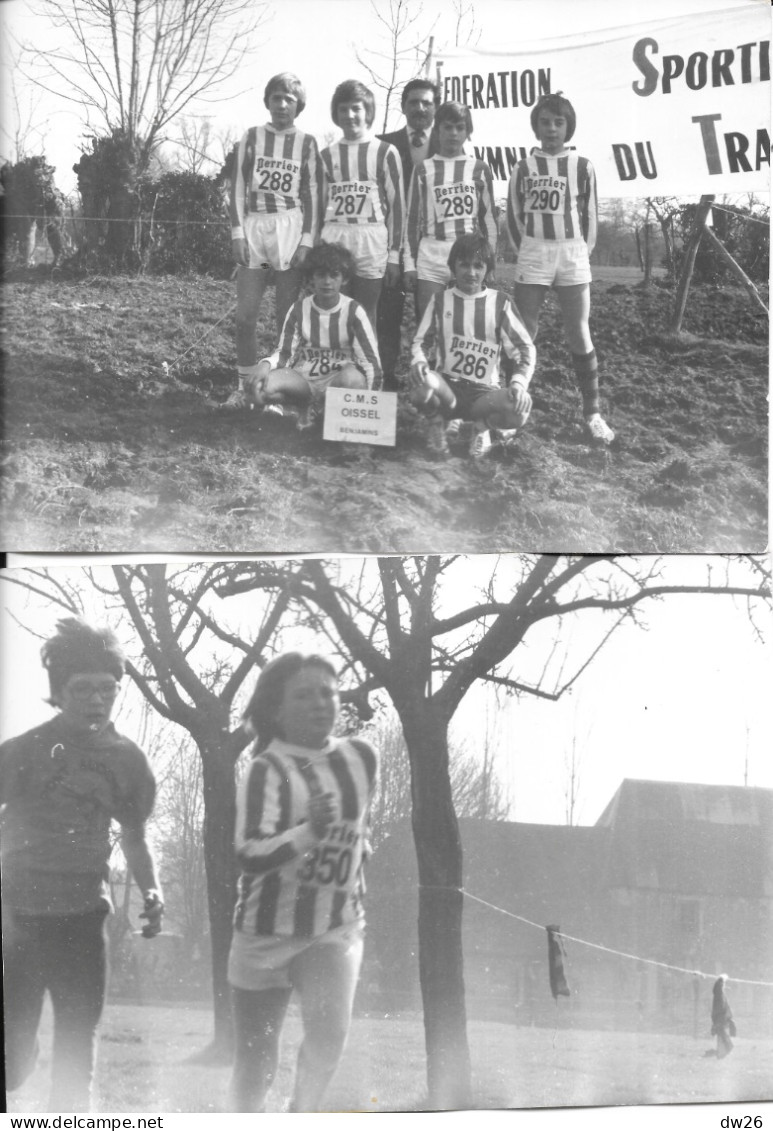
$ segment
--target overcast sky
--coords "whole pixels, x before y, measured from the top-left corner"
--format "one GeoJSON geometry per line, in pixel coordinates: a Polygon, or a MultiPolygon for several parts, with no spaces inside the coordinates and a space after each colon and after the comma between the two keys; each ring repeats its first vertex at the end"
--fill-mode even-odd
{"type": "MultiPolygon", "coordinates": [[[[368,0],[276,0],[266,5],[266,18],[253,39],[254,50],[242,72],[218,92],[218,101],[196,106],[195,111],[212,118],[213,133],[232,130],[238,137],[248,127],[267,119],[261,96],[268,77],[282,70],[296,71],[306,84],[309,102],[298,124],[319,138],[335,129],[329,115],[330,97],[338,82],[354,77],[373,85],[356,56],[357,49],[378,72],[385,64],[376,54],[389,51],[385,31],[368,0]]],[[[627,0],[474,0],[476,46],[483,50],[601,29],[640,23],[645,12],[647,21],[726,8],[731,25],[733,10],[766,0],[647,0],[647,4],[627,0]]],[[[56,182],[65,193],[76,188],[72,165],[79,159],[79,141],[86,127],[79,109],[32,88],[17,70],[15,90],[24,119],[36,127],[49,162],[57,168],[56,182]]],[[[0,7],[0,17],[5,27],[6,50],[11,39],[34,43],[39,49],[56,42],[46,20],[34,12],[38,0],[6,0],[0,7]]],[[[420,13],[411,30],[419,40],[432,33],[439,53],[454,42],[456,20],[452,0],[412,0],[411,13],[420,13]]],[[[14,99],[7,87],[3,101],[5,134],[2,139],[3,156],[8,149],[8,132],[15,120],[14,99]]],[[[378,96],[376,124],[383,123],[383,103],[378,96]]],[[[403,124],[397,105],[389,128],[403,124]]],[[[404,40],[411,43],[413,36],[408,31],[404,40]]]]}

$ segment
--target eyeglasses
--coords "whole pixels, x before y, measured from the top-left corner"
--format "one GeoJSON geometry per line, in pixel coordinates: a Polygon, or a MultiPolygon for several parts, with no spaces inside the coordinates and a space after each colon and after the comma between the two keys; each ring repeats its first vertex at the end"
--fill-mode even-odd
{"type": "Polygon", "coordinates": [[[120,687],[117,683],[94,685],[83,683],[75,683],[66,688],[67,692],[75,699],[79,701],[89,701],[96,693],[102,701],[112,701],[117,695],[120,687]]]}

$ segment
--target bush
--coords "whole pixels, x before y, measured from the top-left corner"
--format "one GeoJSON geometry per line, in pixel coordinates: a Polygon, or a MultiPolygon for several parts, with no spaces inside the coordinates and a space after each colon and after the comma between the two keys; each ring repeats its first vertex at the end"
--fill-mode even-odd
{"type": "Polygon", "coordinates": [[[3,222],[0,226],[3,256],[20,257],[30,266],[34,250],[36,232],[46,231],[56,260],[61,255],[63,219],[65,198],[54,184],[54,167],[48,164],[43,155],[25,158],[14,164],[7,162],[0,169],[0,185],[2,189],[3,222]]]}
{"type": "Polygon", "coordinates": [[[231,254],[230,227],[225,213],[222,193],[214,179],[188,172],[172,172],[143,185],[141,196],[143,242],[143,262],[145,269],[153,273],[196,273],[228,277],[233,269],[231,254]]]}
{"type": "MultiPolygon", "coordinates": [[[[756,216],[747,209],[725,205],[712,210],[713,232],[749,277],[755,282],[767,283],[769,272],[769,254],[770,234],[766,216],[756,216]]],[[[699,245],[695,261],[694,278],[697,282],[717,284],[732,278],[731,268],[719,251],[709,240],[704,238],[699,245]]],[[[688,239],[694,222],[697,206],[692,204],[682,209],[681,222],[684,243],[688,239]]],[[[684,245],[676,251],[676,270],[680,272],[684,257],[684,245]]]]}

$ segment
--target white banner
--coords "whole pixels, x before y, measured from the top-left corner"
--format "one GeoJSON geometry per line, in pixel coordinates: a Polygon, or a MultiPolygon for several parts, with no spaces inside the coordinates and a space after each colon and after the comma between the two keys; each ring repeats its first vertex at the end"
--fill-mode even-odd
{"type": "MultiPolygon", "coordinates": [[[[642,196],[769,191],[770,158],[770,53],[771,11],[766,0],[749,0],[726,10],[648,22],[645,3],[640,6],[641,20],[633,26],[589,33],[584,37],[545,40],[507,50],[446,53],[439,62],[442,101],[460,100],[471,108],[474,132],[467,148],[489,164],[496,181],[507,182],[514,165],[537,143],[529,119],[532,108],[542,93],[563,91],[577,111],[577,130],[570,144],[594,163],[600,197],[642,196]]],[[[502,37],[518,36],[518,6],[513,4],[513,28],[502,29],[502,37]]]]}

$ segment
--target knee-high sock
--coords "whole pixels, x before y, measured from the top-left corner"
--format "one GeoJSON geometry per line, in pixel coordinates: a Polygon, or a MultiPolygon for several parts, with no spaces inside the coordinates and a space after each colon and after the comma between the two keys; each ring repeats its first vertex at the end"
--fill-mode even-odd
{"type": "Polygon", "coordinates": [[[598,375],[598,362],[595,348],[588,353],[583,355],[572,353],[572,360],[583,402],[583,412],[586,417],[599,413],[600,409],[598,375]]]}

